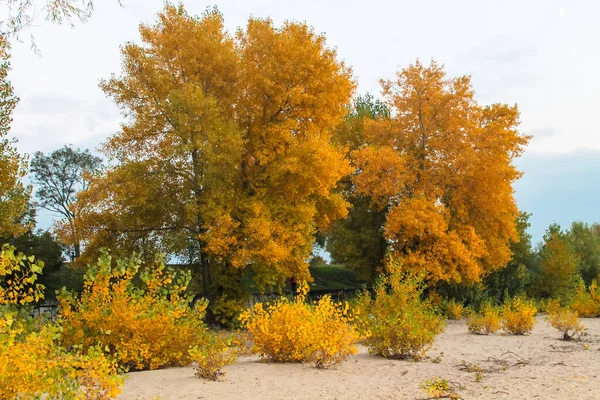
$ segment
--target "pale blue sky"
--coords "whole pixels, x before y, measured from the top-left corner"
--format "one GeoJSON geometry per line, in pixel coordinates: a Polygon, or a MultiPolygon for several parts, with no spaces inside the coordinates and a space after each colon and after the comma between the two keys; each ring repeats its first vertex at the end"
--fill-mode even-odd
{"type": "MultiPolygon", "coordinates": [[[[393,77],[394,72],[419,58],[424,61],[434,58],[445,65],[450,75],[471,74],[478,99],[484,103],[494,102],[517,103],[521,109],[522,131],[535,136],[525,154],[516,164],[526,173],[516,187],[516,196],[521,208],[533,214],[531,231],[535,241],[540,240],[545,228],[554,221],[566,225],[576,219],[592,222],[600,220],[600,208],[597,202],[600,192],[600,128],[596,120],[600,82],[598,67],[600,63],[600,2],[592,0],[487,1],[483,0],[391,1],[312,0],[296,1],[225,0],[183,2],[190,13],[197,14],[215,3],[223,13],[230,31],[244,24],[249,16],[271,17],[278,24],[287,19],[305,21],[327,36],[328,44],[337,48],[340,57],[353,67],[360,93],[379,93],[378,79],[393,77]]],[[[123,0],[123,9],[114,0],[96,0],[96,13],[86,25],[78,24],[73,28],[42,25],[32,30],[43,57],[34,55],[24,34],[25,43],[14,45],[12,81],[21,101],[15,113],[12,135],[18,138],[21,152],[50,151],[65,144],[94,148],[117,129],[121,118],[115,107],[98,88],[98,80],[120,70],[119,44],[138,40],[137,28],[140,22],[152,22],[163,3],[159,0],[123,0]]]]}

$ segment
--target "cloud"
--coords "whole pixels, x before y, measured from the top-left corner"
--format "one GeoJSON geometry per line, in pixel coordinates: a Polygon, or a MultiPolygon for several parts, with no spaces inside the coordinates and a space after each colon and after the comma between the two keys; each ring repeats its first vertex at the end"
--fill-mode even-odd
{"type": "Polygon", "coordinates": [[[78,147],[94,149],[110,135],[119,129],[120,116],[115,106],[107,100],[103,99],[98,101],[73,99],[62,96],[40,95],[23,99],[15,111],[14,120],[10,135],[15,137],[18,141],[18,147],[21,152],[32,153],[36,151],[51,151],[66,144],[72,144],[78,147]]]}
{"type": "Polygon", "coordinates": [[[25,113],[50,114],[59,113],[79,107],[81,104],[74,100],[61,95],[47,94],[43,94],[39,95],[35,95],[30,97],[22,98],[19,104],[19,110],[25,113]]]}
{"type": "Polygon", "coordinates": [[[556,129],[547,127],[549,128],[541,128],[533,129],[529,134],[533,135],[533,140],[551,137],[559,135],[559,133],[556,129]]]}

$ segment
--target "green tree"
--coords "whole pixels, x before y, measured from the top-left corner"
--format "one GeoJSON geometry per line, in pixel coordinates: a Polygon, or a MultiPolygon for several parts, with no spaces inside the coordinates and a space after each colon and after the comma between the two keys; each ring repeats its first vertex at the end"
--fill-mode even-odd
{"type": "Polygon", "coordinates": [[[539,296],[560,299],[564,298],[577,277],[577,260],[564,232],[558,224],[551,224],[544,236],[544,241],[538,252],[539,262],[539,275],[536,281],[536,291],[539,296]]]}
{"type": "Polygon", "coordinates": [[[76,229],[81,210],[76,205],[77,194],[81,191],[89,189],[89,178],[101,171],[102,161],[99,157],[93,155],[87,150],[74,149],[69,146],[65,146],[47,155],[39,151],[35,153],[30,166],[34,182],[37,186],[36,197],[40,200],[39,207],[59,215],[64,219],[58,225],[59,230],[64,231],[62,238],[65,244],[72,246],[72,260],[80,257],[80,242],[79,235],[76,229]]]}
{"type": "MultiPolygon", "coordinates": [[[[326,248],[330,254],[334,263],[343,265],[354,270],[364,279],[375,279],[383,265],[383,260],[388,247],[382,228],[385,222],[387,209],[374,207],[370,197],[354,192],[351,177],[346,177],[339,183],[339,190],[350,205],[348,218],[337,221],[327,233],[326,248]]],[[[334,139],[337,144],[345,147],[350,152],[359,149],[365,142],[364,134],[365,122],[369,120],[377,120],[389,118],[390,112],[388,107],[382,102],[371,95],[371,94],[356,97],[345,119],[336,129],[334,133],[334,139]]]]}
{"type": "Polygon", "coordinates": [[[16,236],[26,231],[28,227],[25,218],[27,213],[30,194],[30,188],[24,185],[22,181],[27,172],[27,158],[20,155],[14,145],[16,141],[8,137],[12,121],[13,111],[19,100],[14,93],[11,83],[8,79],[8,73],[10,69],[9,59],[0,57],[0,237],[11,237],[16,236]]]}
{"type": "Polygon", "coordinates": [[[592,225],[580,221],[576,221],[571,224],[570,228],[566,233],[565,237],[573,251],[577,261],[577,270],[587,285],[591,284],[594,279],[598,279],[600,271],[600,231],[592,225]]]}
{"type": "Polygon", "coordinates": [[[511,244],[511,258],[506,267],[492,272],[484,281],[487,295],[501,302],[505,300],[506,295],[513,297],[521,293],[525,293],[529,286],[534,267],[534,254],[532,250],[531,237],[527,230],[530,226],[529,219],[532,214],[525,212],[520,212],[517,222],[517,229],[519,233],[519,241],[511,244]]]}
{"type": "Polygon", "coordinates": [[[35,256],[35,259],[44,262],[44,275],[49,274],[56,271],[62,266],[64,261],[63,256],[64,248],[56,239],[54,235],[50,231],[36,230],[30,229],[21,235],[6,241],[11,245],[15,247],[17,251],[29,255],[35,256]]]}

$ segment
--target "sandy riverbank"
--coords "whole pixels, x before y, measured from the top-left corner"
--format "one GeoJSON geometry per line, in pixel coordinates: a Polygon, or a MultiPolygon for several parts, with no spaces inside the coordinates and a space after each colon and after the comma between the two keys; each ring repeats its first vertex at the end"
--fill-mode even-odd
{"type": "Polygon", "coordinates": [[[119,399],[217,399],[221,400],[234,399],[424,399],[428,397],[419,389],[419,383],[424,379],[435,377],[445,378],[457,387],[457,392],[465,399],[600,399],[600,319],[583,319],[589,334],[579,342],[564,342],[557,340],[559,333],[547,325],[542,316],[538,316],[536,327],[530,336],[493,335],[477,336],[468,334],[464,321],[449,321],[444,333],[437,337],[434,346],[428,353],[429,359],[418,362],[391,360],[370,356],[365,348],[361,346],[358,353],[336,369],[319,371],[311,365],[291,364],[271,364],[260,362],[256,357],[241,357],[237,364],[226,367],[226,377],[221,382],[209,382],[195,378],[192,367],[130,373],[119,399]],[[463,361],[468,364],[476,364],[482,371],[482,381],[476,382],[476,373],[467,371],[462,365],[463,361]],[[443,352],[439,362],[432,362],[443,352]]]}

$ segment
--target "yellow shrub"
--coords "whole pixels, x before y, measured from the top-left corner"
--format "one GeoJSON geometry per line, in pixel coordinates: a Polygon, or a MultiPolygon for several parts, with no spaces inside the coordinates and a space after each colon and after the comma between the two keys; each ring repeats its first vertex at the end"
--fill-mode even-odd
{"type": "Polygon", "coordinates": [[[422,280],[401,273],[392,265],[390,274],[382,277],[375,286],[375,293],[374,297],[366,290],[359,294],[355,309],[355,321],[359,331],[365,337],[364,344],[368,347],[371,354],[380,355],[384,357],[421,359],[432,344],[436,335],[442,332],[444,328],[443,320],[436,311],[436,307],[428,300],[421,299],[424,286],[422,280]]]}
{"type": "Polygon", "coordinates": [[[451,300],[446,303],[445,308],[446,312],[446,316],[450,319],[454,320],[458,320],[462,318],[462,313],[463,315],[464,308],[463,304],[458,303],[454,300],[451,300]]]}
{"type": "Polygon", "coordinates": [[[91,347],[85,352],[66,352],[55,342],[59,331],[58,326],[46,324],[37,331],[18,333],[21,329],[13,325],[10,329],[0,329],[0,399],[35,399],[39,398],[92,399],[106,399],[115,397],[120,391],[122,377],[117,375],[116,364],[105,357],[97,347],[91,347]]]}
{"type": "Polygon", "coordinates": [[[34,262],[33,258],[14,253],[14,248],[4,246],[0,256],[0,399],[38,399],[42,398],[87,399],[107,399],[116,396],[120,391],[122,379],[116,372],[116,364],[108,359],[94,346],[83,352],[76,348],[69,353],[56,343],[60,333],[60,326],[28,317],[26,312],[21,313],[14,307],[24,305],[41,298],[42,286],[35,284],[38,275],[42,270],[43,264],[34,262]]]}
{"type": "Polygon", "coordinates": [[[576,312],[573,311],[567,308],[561,307],[558,301],[554,300],[550,300],[547,305],[547,310],[548,314],[546,320],[551,326],[560,331],[562,335],[562,340],[569,340],[573,339],[575,335],[579,335],[584,332],[585,328],[581,323],[581,321],[576,312]]]}
{"type": "Polygon", "coordinates": [[[580,281],[578,285],[573,299],[571,299],[570,308],[576,312],[581,317],[596,317],[600,315],[600,289],[598,288],[597,281],[594,280],[590,285],[587,289],[584,282],[580,281]]]}
{"type": "Polygon", "coordinates": [[[197,376],[205,379],[216,380],[226,374],[221,370],[225,366],[234,363],[237,359],[237,352],[233,346],[233,338],[215,334],[210,336],[206,342],[200,346],[197,345],[189,349],[190,357],[198,363],[195,368],[197,376]]]}
{"type": "Polygon", "coordinates": [[[96,265],[89,270],[85,277],[84,289],[80,299],[64,290],[59,294],[60,308],[60,319],[64,330],[62,336],[63,343],[67,346],[82,344],[84,349],[98,344],[109,353],[115,356],[120,366],[126,369],[153,369],[165,367],[186,365],[193,361],[188,351],[191,346],[202,346],[207,340],[209,334],[202,320],[206,306],[205,302],[199,302],[194,308],[190,308],[191,297],[185,293],[190,279],[190,273],[184,273],[178,276],[160,261],[139,274],[141,285],[135,286],[132,281],[140,266],[139,260],[119,261],[116,267],[111,267],[111,257],[104,253],[96,265]]]}
{"type": "Polygon", "coordinates": [[[317,302],[306,302],[305,289],[292,301],[285,298],[277,300],[266,307],[261,303],[257,303],[252,310],[248,310],[239,317],[243,325],[250,333],[254,342],[252,351],[262,358],[278,362],[314,362],[318,368],[324,368],[341,363],[347,356],[357,352],[356,343],[359,337],[353,326],[349,324],[348,311],[348,306],[335,303],[329,296],[324,296],[317,302]]]}
{"type": "Polygon", "coordinates": [[[480,313],[470,312],[467,321],[468,332],[473,334],[482,335],[486,335],[494,333],[500,329],[501,320],[500,316],[500,312],[498,308],[486,303],[481,308],[480,313]]]}
{"type": "Polygon", "coordinates": [[[426,393],[430,399],[440,399],[444,398],[453,399],[461,399],[462,397],[453,391],[449,383],[446,379],[438,378],[437,377],[432,379],[426,379],[420,382],[419,387],[426,393]]]}
{"type": "Polygon", "coordinates": [[[523,335],[530,332],[535,325],[535,316],[537,310],[533,302],[520,297],[515,297],[512,301],[508,301],[504,304],[502,312],[502,326],[503,330],[510,334],[519,335],[523,335]]]}

